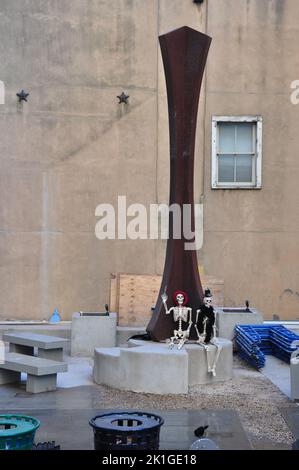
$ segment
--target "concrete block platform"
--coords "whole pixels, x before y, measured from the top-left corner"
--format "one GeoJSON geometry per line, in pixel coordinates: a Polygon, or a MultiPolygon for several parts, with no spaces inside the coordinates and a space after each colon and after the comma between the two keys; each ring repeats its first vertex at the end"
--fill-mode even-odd
{"type": "Polygon", "coordinates": [[[81,315],[80,312],[75,312],[72,317],[71,336],[71,356],[77,356],[92,357],[94,353],[94,349],[98,346],[108,348],[116,345],[116,335],[117,313],[111,312],[106,316],[86,315],[81,315]]]}
{"type": "MultiPolygon", "coordinates": [[[[114,388],[138,392],[158,394],[183,394],[188,392],[190,386],[225,381],[232,378],[232,342],[222,338],[217,338],[222,348],[216,369],[216,377],[207,371],[207,353],[203,347],[195,343],[188,343],[180,351],[176,347],[171,350],[167,344],[140,340],[129,340],[128,348],[117,347],[113,348],[96,348],[95,351],[93,376],[96,383],[110,386],[114,388]]],[[[209,345],[212,359],[216,353],[215,345],[209,345]]]]}
{"type": "Polygon", "coordinates": [[[263,324],[263,316],[261,312],[254,308],[250,307],[250,311],[246,311],[245,308],[239,307],[216,307],[216,324],[219,337],[228,339],[232,341],[235,335],[234,329],[236,325],[263,324]]]}

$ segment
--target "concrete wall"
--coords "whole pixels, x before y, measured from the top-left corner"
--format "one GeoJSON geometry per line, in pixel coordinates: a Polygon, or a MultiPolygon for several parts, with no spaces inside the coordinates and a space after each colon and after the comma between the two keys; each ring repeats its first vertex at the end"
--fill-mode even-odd
{"type": "Polygon", "coordinates": [[[126,195],[128,203],[166,202],[168,198],[168,124],[164,77],[157,36],[185,24],[207,33],[213,37],[200,103],[196,152],[196,202],[204,198],[204,245],[198,256],[207,273],[225,279],[225,303],[236,305],[247,298],[270,318],[274,312],[284,318],[299,318],[298,231],[299,226],[297,202],[299,196],[296,130],[299,108],[290,103],[290,82],[299,78],[299,57],[296,50],[299,37],[299,3],[295,0],[209,0],[198,6],[190,0],[2,0],[0,4],[0,78],[6,86],[5,104],[0,106],[0,318],[20,318],[47,319],[56,306],[67,320],[73,311],[102,309],[109,296],[109,272],[162,273],[166,242],[146,240],[98,240],[95,236],[95,207],[102,202],[116,204],[118,195],[126,195]],[[264,119],[263,187],[260,191],[210,190],[211,147],[211,118],[213,114],[261,114],[264,119]],[[27,104],[18,105],[15,95],[22,87],[31,93],[27,104]],[[119,105],[116,96],[124,90],[130,97],[128,106],[119,105]]]}
{"type": "Polygon", "coordinates": [[[0,107],[1,118],[0,249],[0,313],[3,318],[48,318],[56,305],[66,319],[77,309],[98,310],[108,301],[109,273],[118,271],[153,272],[155,268],[153,242],[101,242],[95,238],[95,207],[102,202],[116,202],[118,194],[126,194],[129,202],[138,201],[148,203],[155,199],[155,186],[157,139],[156,111],[157,107],[157,2],[134,0],[47,0],[35,1],[5,0],[0,3],[1,80],[6,83],[6,105],[0,107]],[[29,102],[18,107],[15,95],[22,87],[30,92],[29,102]],[[130,96],[129,107],[119,106],[116,96],[124,89],[130,96]]]}

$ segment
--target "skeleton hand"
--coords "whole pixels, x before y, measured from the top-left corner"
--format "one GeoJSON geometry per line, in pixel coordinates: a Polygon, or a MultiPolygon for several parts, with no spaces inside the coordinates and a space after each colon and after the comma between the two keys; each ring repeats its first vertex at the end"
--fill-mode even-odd
{"type": "Polygon", "coordinates": [[[197,343],[198,343],[200,344],[205,342],[206,335],[204,334],[199,334],[198,336],[197,343]]]}
{"type": "Polygon", "coordinates": [[[168,296],[165,291],[161,296],[163,303],[164,305],[166,303],[168,299],[168,296]]]}

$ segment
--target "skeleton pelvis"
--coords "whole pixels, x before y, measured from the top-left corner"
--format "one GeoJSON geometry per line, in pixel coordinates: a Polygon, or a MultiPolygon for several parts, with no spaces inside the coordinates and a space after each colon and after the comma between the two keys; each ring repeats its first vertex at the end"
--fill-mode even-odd
{"type": "Polygon", "coordinates": [[[174,336],[180,338],[182,338],[186,336],[187,332],[188,331],[178,330],[174,330],[174,336]]]}

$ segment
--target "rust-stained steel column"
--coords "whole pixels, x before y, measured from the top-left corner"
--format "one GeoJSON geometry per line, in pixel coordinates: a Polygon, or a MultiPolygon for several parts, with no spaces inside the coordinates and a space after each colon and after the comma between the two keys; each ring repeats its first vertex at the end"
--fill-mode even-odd
{"type": "MultiPolygon", "coordinates": [[[[210,37],[186,26],[159,37],[164,67],[167,89],[169,120],[170,146],[170,194],[169,205],[177,204],[182,208],[185,203],[191,205],[191,228],[194,232],[194,192],[193,188],[194,170],[194,151],[198,104],[201,84],[211,39],[210,37]]],[[[161,296],[167,287],[168,301],[168,308],[173,305],[172,296],[175,290],[180,289],[186,292],[190,298],[188,304],[193,310],[193,319],[202,301],[203,293],[199,274],[196,250],[185,250],[185,243],[192,241],[184,239],[183,228],[183,210],[182,214],[181,227],[182,236],[179,240],[175,238],[172,211],[169,215],[169,233],[163,277],[160,291],[152,318],[148,325],[147,330],[153,340],[160,341],[172,336],[174,328],[174,323],[172,315],[166,315],[161,296]]],[[[191,331],[191,339],[195,332],[193,327],[191,331]]]]}

